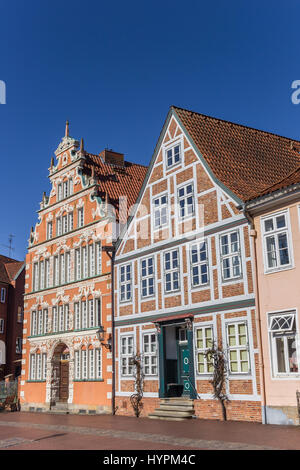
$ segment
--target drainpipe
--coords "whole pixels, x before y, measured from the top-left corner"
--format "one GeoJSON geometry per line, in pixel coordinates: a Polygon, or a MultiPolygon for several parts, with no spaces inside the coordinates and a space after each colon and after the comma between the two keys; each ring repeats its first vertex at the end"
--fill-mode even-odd
{"type": "Polygon", "coordinates": [[[115,415],[116,408],[115,405],[115,333],[114,310],[114,267],[115,255],[116,251],[114,241],[111,246],[102,246],[102,250],[106,252],[110,258],[111,262],[111,320],[111,330],[112,328],[111,337],[110,350],[112,354],[112,397],[111,399],[112,415],[115,415]]]}
{"type": "Polygon", "coordinates": [[[112,318],[111,322],[112,326],[112,339],[111,343],[112,359],[112,415],[115,415],[116,408],[115,405],[115,329],[114,316],[115,318],[114,305],[115,294],[114,291],[114,264],[116,251],[114,241],[112,246],[111,261],[111,278],[112,300],[112,318]]]}
{"type": "Polygon", "coordinates": [[[246,203],[238,207],[242,211],[248,222],[250,226],[250,235],[252,250],[254,257],[254,274],[255,294],[256,302],[255,315],[255,319],[257,334],[257,339],[259,347],[259,368],[261,389],[262,403],[263,412],[262,419],[262,424],[267,424],[266,405],[265,377],[264,368],[264,360],[262,343],[261,324],[260,304],[259,297],[258,272],[257,259],[256,240],[257,233],[255,229],[253,217],[249,213],[246,208],[246,203]]]}

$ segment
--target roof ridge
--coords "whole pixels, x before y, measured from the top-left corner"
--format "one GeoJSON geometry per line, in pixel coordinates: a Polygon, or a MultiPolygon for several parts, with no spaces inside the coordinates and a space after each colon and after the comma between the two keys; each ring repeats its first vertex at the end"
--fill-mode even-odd
{"type": "Polygon", "coordinates": [[[240,127],[245,128],[256,131],[266,134],[271,135],[287,140],[291,142],[295,142],[300,143],[300,140],[283,136],[279,134],[256,128],[227,120],[226,119],[218,118],[191,110],[173,105],[171,105],[171,108],[178,109],[184,111],[190,112],[197,115],[214,120],[215,121],[220,121],[240,127]]]}

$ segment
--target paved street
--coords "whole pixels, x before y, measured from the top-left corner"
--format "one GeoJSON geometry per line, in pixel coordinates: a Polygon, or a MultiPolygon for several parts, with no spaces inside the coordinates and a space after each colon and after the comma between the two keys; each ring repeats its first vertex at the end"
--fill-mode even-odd
{"type": "Polygon", "coordinates": [[[172,422],[129,417],[104,415],[98,416],[54,415],[49,414],[1,412],[0,417],[0,449],[15,450],[158,450],[193,450],[197,449],[220,450],[260,450],[283,449],[300,449],[300,427],[287,426],[263,425],[253,423],[223,422],[194,419],[186,422],[172,422]]]}

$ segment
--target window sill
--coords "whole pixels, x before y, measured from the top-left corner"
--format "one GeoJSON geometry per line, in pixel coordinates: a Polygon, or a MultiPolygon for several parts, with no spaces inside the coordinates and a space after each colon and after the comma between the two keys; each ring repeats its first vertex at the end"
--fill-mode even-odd
{"type": "Polygon", "coordinates": [[[296,372],[294,373],[290,373],[274,375],[273,378],[274,379],[298,379],[299,381],[300,376],[300,372],[296,372]]]}
{"type": "Polygon", "coordinates": [[[241,275],[241,276],[229,278],[227,279],[223,279],[222,277],[222,284],[226,284],[224,285],[234,282],[239,281],[243,281],[243,275],[241,275]]]}
{"type": "Polygon", "coordinates": [[[75,383],[90,382],[104,382],[104,379],[102,378],[100,379],[74,379],[74,383],[77,382],[75,383]]]}
{"type": "Polygon", "coordinates": [[[180,161],[168,166],[166,163],[165,169],[166,167],[166,172],[167,172],[174,169],[174,168],[179,167],[182,165],[182,161],[180,158],[180,161]]]}
{"type": "Polygon", "coordinates": [[[289,270],[294,269],[295,266],[293,265],[289,265],[284,267],[279,267],[272,269],[268,269],[264,271],[264,274],[267,275],[275,273],[279,273],[280,272],[289,270]]]}
{"type": "Polygon", "coordinates": [[[192,285],[191,284],[191,289],[194,291],[198,290],[202,290],[206,288],[210,288],[210,282],[208,282],[204,284],[194,285],[196,286],[192,285]]]}
{"type": "Polygon", "coordinates": [[[26,380],[26,383],[46,383],[46,379],[42,379],[40,380],[26,380]]]}

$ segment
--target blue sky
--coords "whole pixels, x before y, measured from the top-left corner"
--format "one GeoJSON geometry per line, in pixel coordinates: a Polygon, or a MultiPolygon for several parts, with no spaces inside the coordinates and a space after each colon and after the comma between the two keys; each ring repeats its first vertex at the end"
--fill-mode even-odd
{"type": "Polygon", "coordinates": [[[70,134],[79,139],[83,137],[88,151],[98,153],[106,147],[125,153],[127,160],[148,164],[170,105],[174,104],[206,114],[266,130],[300,140],[300,106],[291,103],[292,81],[300,79],[299,58],[300,30],[299,26],[300,6],[298,0],[280,1],[266,1],[216,0],[212,2],[197,0],[108,1],[96,0],[17,0],[0,4],[0,80],[5,81],[7,89],[6,105],[0,105],[1,210],[0,235],[0,253],[7,254],[8,235],[15,234],[13,258],[24,259],[31,225],[36,223],[38,210],[43,191],[49,192],[48,169],[51,157],[64,132],[66,118],[70,120],[70,134]]]}

